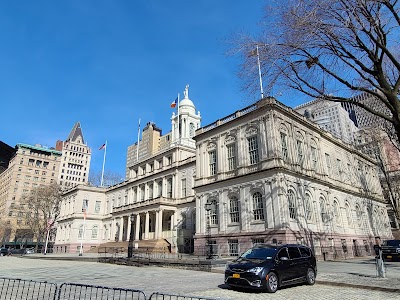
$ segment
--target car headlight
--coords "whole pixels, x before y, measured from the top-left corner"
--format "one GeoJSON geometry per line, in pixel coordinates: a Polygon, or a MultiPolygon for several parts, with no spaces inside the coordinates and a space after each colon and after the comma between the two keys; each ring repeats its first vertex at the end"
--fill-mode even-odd
{"type": "Polygon", "coordinates": [[[253,268],[248,270],[247,272],[253,273],[257,275],[261,272],[262,272],[263,268],[264,267],[255,267],[253,268]]]}
{"type": "Polygon", "coordinates": [[[225,271],[230,271],[230,269],[229,264],[226,264],[225,269],[225,271]]]}

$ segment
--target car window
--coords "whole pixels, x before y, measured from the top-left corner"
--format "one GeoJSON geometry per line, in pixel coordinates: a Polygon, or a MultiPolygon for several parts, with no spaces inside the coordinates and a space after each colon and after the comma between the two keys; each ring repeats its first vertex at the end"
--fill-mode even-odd
{"type": "Polygon", "coordinates": [[[386,244],[388,246],[396,247],[400,247],[400,240],[389,240],[387,241],[386,242],[385,240],[384,245],[386,244]]]}
{"type": "Polygon", "coordinates": [[[241,258],[252,259],[271,259],[276,255],[277,249],[275,248],[259,247],[261,248],[254,248],[250,249],[243,254],[242,253],[241,258]]]}
{"type": "Polygon", "coordinates": [[[292,259],[296,259],[301,257],[300,254],[298,247],[288,247],[289,254],[289,258],[292,259]]]}
{"type": "Polygon", "coordinates": [[[285,257],[289,258],[289,256],[287,252],[287,248],[282,248],[278,253],[277,258],[280,259],[283,257],[285,257]]]}
{"type": "Polygon", "coordinates": [[[302,257],[307,257],[311,256],[310,249],[303,247],[299,247],[300,253],[302,257]]]}

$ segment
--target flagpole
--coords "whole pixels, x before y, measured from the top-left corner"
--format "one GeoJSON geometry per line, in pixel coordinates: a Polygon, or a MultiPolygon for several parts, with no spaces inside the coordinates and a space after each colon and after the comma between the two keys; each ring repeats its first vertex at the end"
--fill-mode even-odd
{"type": "Polygon", "coordinates": [[[261,73],[261,68],[260,63],[259,52],[258,45],[256,45],[257,57],[258,66],[259,76],[260,85],[261,99],[265,98],[264,97],[263,85],[261,73]]]}
{"type": "Polygon", "coordinates": [[[101,181],[100,186],[103,187],[104,171],[106,157],[107,145],[107,140],[105,143],[105,150],[104,148],[105,152],[104,150],[103,163],[102,168],[101,181]]]}
{"type": "Polygon", "coordinates": [[[180,121],[179,116],[181,115],[179,115],[180,99],[180,95],[178,92],[178,98],[177,96],[178,102],[177,114],[178,118],[178,131],[177,129],[178,133],[178,145],[180,142],[180,121]]]}
{"type": "Polygon", "coordinates": [[[137,161],[138,163],[139,158],[139,154],[140,138],[140,124],[141,120],[139,117],[138,128],[138,137],[137,141],[138,139],[137,144],[137,156],[136,154],[137,161]]]}

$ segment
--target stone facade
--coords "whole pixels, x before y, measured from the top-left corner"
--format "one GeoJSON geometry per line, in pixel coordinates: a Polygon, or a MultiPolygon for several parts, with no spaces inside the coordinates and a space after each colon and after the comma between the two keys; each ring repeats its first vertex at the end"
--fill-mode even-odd
{"type": "Polygon", "coordinates": [[[128,147],[126,172],[127,176],[125,181],[117,185],[105,188],[90,188],[82,186],[77,186],[63,195],[63,208],[58,223],[58,229],[55,246],[56,251],[69,252],[75,252],[79,250],[81,241],[85,251],[100,244],[112,242],[127,242],[132,235],[136,248],[144,241],[154,241],[163,240],[168,243],[171,252],[183,252],[192,251],[194,233],[195,213],[194,185],[195,167],[195,143],[193,139],[195,129],[200,128],[200,114],[196,114],[194,103],[189,98],[186,90],[185,97],[180,103],[177,114],[173,113],[171,119],[172,131],[164,135],[154,123],[149,122],[143,130],[142,139],[137,143],[128,147]],[[87,204],[88,209],[85,222],[83,216],[82,207],[87,204]]]}
{"type": "Polygon", "coordinates": [[[271,98],[266,98],[257,103],[196,131],[196,176],[195,183],[197,219],[195,245],[199,249],[211,243],[216,244],[214,251],[221,255],[236,255],[256,243],[264,242],[275,243],[304,243],[313,247],[317,255],[336,255],[353,256],[370,253],[374,236],[378,235],[384,238],[391,238],[389,222],[375,163],[372,159],[327,132],[320,130],[318,126],[288,107],[271,98]]]}
{"type": "Polygon", "coordinates": [[[25,224],[24,210],[21,206],[22,196],[30,193],[35,188],[41,185],[48,185],[57,182],[57,177],[61,159],[61,152],[38,145],[18,144],[15,146],[16,152],[10,161],[8,167],[4,172],[0,174],[0,213],[2,232],[0,232],[3,243],[13,242],[22,243],[29,241],[32,242],[32,235],[18,234],[29,231],[25,224]]]}
{"type": "Polygon", "coordinates": [[[62,160],[58,177],[58,182],[65,190],[79,184],[87,184],[88,182],[89,173],[91,157],[91,149],[85,143],[80,123],[78,121],[72,129],[68,137],[65,141],[57,141],[56,145],[56,149],[62,152],[62,160]]]}

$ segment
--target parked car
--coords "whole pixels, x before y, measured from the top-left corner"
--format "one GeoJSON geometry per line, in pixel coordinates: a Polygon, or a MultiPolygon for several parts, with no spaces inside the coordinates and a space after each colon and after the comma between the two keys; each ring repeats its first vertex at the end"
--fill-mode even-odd
{"type": "Polygon", "coordinates": [[[8,253],[8,249],[6,248],[0,248],[0,256],[6,256],[8,253]]]}
{"type": "Polygon", "coordinates": [[[35,248],[26,248],[25,250],[25,254],[34,254],[35,252],[35,248]]]}
{"type": "Polygon", "coordinates": [[[310,248],[306,246],[294,244],[278,245],[267,245],[261,244],[253,247],[244,253],[231,263],[227,264],[225,272],[225,283],[232,287],[241,287],[265,290],[272,293],[276,292],[279,287],[299,282],[305,282],[312,286],[315,282],[317,271],[316,259],[310,248]]]}
{"type": "Polygon", "coordinates": [[[383,242],[382,247],[382,253],[383,259],[392,259],[390,260],[400,259],[400,240],[387,240],[383,242]]]}

